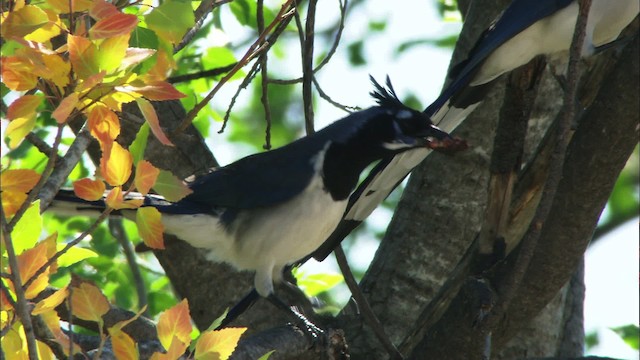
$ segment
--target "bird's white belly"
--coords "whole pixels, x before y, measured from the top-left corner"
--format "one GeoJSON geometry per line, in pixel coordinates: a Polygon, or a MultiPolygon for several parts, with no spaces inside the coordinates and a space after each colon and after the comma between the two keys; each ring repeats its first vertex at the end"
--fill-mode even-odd
{"type": "Polygon", "coordinates": [[[180,215],[162,214],[166,233],[173,234],[195,247],[211,250],[207,256],[209,260],[228,263],[240,270],[256,270],[255,284],[260,294],[269,294],[273,288],[273,281],[278,281],[285,266],[303,258],[311,253],[321,245],[333,231],[341,220],[347,205],[347,200],[335,201],[323,188],[322,177],[316,176],[302,193],[289,201],[272,207],[246,210],[239,213],[227,230],[215,216],[199,214],[195,215],[180,215]]]}

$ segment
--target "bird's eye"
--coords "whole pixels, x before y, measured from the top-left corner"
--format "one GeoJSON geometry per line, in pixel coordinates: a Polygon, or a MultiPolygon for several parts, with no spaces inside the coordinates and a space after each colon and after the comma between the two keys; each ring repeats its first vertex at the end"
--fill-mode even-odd
{"type": "Polygon", "coordinates": [[[400,110],[400,111],[396,113],[395,117],[398,119],[403,120],[409,119],[409,118],[413,117],[413,113],[411,111],[407,110],[400,110]]]}

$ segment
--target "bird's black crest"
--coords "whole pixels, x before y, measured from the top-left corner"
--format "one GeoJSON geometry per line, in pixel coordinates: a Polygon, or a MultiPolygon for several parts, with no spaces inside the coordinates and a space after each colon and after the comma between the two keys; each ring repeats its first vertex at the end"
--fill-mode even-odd
{"type": "Polygon", "coordinates": [[[401,102],[396,93],[394,89],[390,80],[389,76],[386,77],[386,88],[381,85],[370,75],[370,79],[375,89],[370,94],[376,101],[380,106],[392,108],[405,108],[406,106],[401,102]]]}

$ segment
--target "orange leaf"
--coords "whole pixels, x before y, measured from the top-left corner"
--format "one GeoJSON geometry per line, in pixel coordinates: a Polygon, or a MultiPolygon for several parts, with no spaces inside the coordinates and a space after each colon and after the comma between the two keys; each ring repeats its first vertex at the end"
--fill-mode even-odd
{"type": "Polygon", "coordinates": [[[24,91],[29,90],[35,87],[38,79],[33,70],[33,65],[27,61],[27,60],[17,56],[12,56],[8,57],[2,57],[0,62],[1,64],[2,82],[10,89],[16,91],[24,91]]]}
{"type": "Polygon", "coordinates": [[[139,234],[147,246],[154,249],[164,249],[163,236],[164,227],[161,220],[161,214],[155,207],[140,207],[136,213],[136,222],[139,234]]]}
{"type": "Polygon", "coordinates": [[[158,338],[165,349],[169,349],[172,342],[175,341],[174,336],[182,342],[187,344],[190,343],[190,334],[192,330],[189,313],[189,308],[187,300],[183,299],[182,301],[164,312],[160,316],[157,325],[158,338]]]}
{"type": "Polygon", "coordinates": [[[84,200],[91,201],[95,201],[101,199],[104,195],[106,187],[103,181],[99,180],[93,180],[88,178],[84,178],[73,182],[74,193],[80,198],[84,200]]]}
{"type": "Polygon", "coordinates": [[[206,331],[201,334],[195,348],[195,360],[224,359],[228,359],[235,349],[241,336],[248,328],[226,328],[221,330],[211,331],[206,331]]]}
{"type": "MultiPolygon", "coordinates": [[[[18,257],[18,270],[23,284],[30,280],[36,273],[39,269],[45,265],[48,259],[48,252],[49,243],[46,241],[42,241],[32,248],[24,251],[18,257]]],[[[26,290],[26,298],[31,299],[38,295],[41,291],[45,289],[48,284],[48,279],[49,271],[47,269],[34,280],[26,290]]]]}
{"type": "Polygon", "coordinates": [[[49,311],[53,310],[59,305],[66,299],[68,295],[68,291],[67,286],[58,290],[51,295],[44,299],[38,302],[32,312],[32,315],[38,315],[43,313],[49,311]]]}
{"type": "Polygon", "coordinates": [[[113,37],[115,36],[128,34],[135,28],[138,23],[138,19],[137,16],[129,14],[124,14],[119,12],[99,20],[89,31],[90,39],[100,39],[113,37]]]}
{"type": "Polygon", "coordinates": [[[38,95],[24,95],[12,102],[7,111],[6,115],[8,120],[12,121],[20,118],[24,118],[28,117],[35,116],[37,107],[42,103],[43,97],[38,95]]]}
{"type": "Polygon", "coordinates": [[[132,155],[117,142],[113,142],[112,146],[108,152],[103,149],[103,155],[100,162],[100,168],[101,174],[107,183],[113,186],[118,186],[124,184],[129,178],[131,174],[131,168],[133,160],[132,155]]]}
{"type": "Polygon", "coordinates": [[[135,175],[134,183],[136,187],[137,191],[144,195],[146,195],[155,183],[158,176],[161,171],[149,162],[145,160],[141,160],[137,165],[135,175]]]}
{"type": "Polygon", "coordinates": [[[153,188],[155,190],[161,195],[165,197],[169,201],[176,202],[180,200],[193,192],[183,181],[179,179],[170,172],[165,170],[160,170],[160,173],[153,188]]]}
{"type": "Polygon", "coordinates": [[[0,189],[3,191],[12,191],[26,193],[30,191],[37,183],[40,179],[41,175],[33,170],[27,169],[12,169],[3,171],[0,175],[0,189]]]}
{"type": "Polygon", "coordinates": [[[175,66],[175,60],[172,54],[161,48],[157,52],[155,65],[144,75],[141,77],[145,82],[150,83],[164,81],[170,73],[175,66]]]}
{"type": "Polygon", "coordinates": [[[106,74],[106,72],[102,71],[98,73],[90,76],[85,79],[81,83],[77,88],[77,92],[82,92],[90,89],[102,83],[104,78],[106,74]]]}
{"type": "Polygon", "coordinates": [[[112,345],[115,357],[119,360],[135,360],[139,359],[139,354],[135,343],[133,339],[127,334],[118,327],[112,327],[108,329],[111,337],[112,345]]]}
{"type": "Polygon", "coordinates": [[[73,69],[80,79],[86,79],[92,75],[97,74],[99,71],[97,56],[98,50],[95,44],[85,37],[69,35],[67,41],[69,54],[72,66],[73,69]]]}
{"type": "Polygon", "coordinates": [[[59,124],[64,124],[68,119],[71,113],[75,108],[78,102],[79,98],[78,93],[74,92],[62,100],[57,108],[53,111],[52,116],[59,124]]]}
{"type": "Polygon", "coordinates": [[[171,340],[171,345],[166,349],[166,353],[155,352],[152,356],[150,360],[172,360],[181,358],[184,354],[189,344],[182,341],[175,336],[171,340]]]}
{"type": "Polygon", "coordinates": [[[168,100],[184,98],[186,95],[177,90],[175,87],[167,82],[161,81],[150,83],[144,86],[140,87],[136,87],[132,90],[142,95],[146,98],[150,100],[168,100]]]}
{"type": "Polygon", "coordinates": [[[2,194],[1,199],[2,207],[6,217],[8,218],[14,215],[17,211],[22,205],[27,198],[27,194],[22,192],[8,191],[2,190],[2,194]]]}
{"type": "Polygon", "coordinates": [[[134,209],[140,207],[144,201],[142,199],[138,199],[124,200],[124,198],[121,187],[118,186],[112,189],[107,195],[105,199],[105,203],[110,207],[114,209],[134,209]]]}
{"type": "Polygon", "coordinates": [[[103,0],[94,1],[94,6],[90,9],[89,13],[91,17],[97,20],[101,20],[102,19],[116,14],[120,14],[116,6],[103,0]]]}
{"type": "Polygon", "coordinates": [[[119,119],[115,113],[105,106],[101,104],[98,104],[91,109],[88,118],[88,125],[91,133],[102,145],[106,142],[113,142],[120,133],[120,123],[119,119]]]}
{"type": "Polygon", "coordinates": [[[108,312],[110,308],[110,305],[106,297],[102,294],[100,289],[93,285],[85,281],[81,281],[80,284],[72,284],[71,304],[73,315],[84,320],[93,321],[102,323],[102,316],[108,312]]]}
{"type": "Polygon", "coordinates": [[[145,119],[149,125],[153,133],[160,142],[165,145],[174,146],[164,133],[160,126],[159,120],[157,116],[156,112],[151,103],[145,99],[141,98],[137,98],[136,101],[145,119]]]}
{"type": "MultiPolygon", "coordinates": [[[[0,291],[0,306],[4,311],[8,311],[13,310],[11,303],[7,297],[6,292],[4,291],[0,291]]],[[[11,295],[9,295],[13,297],[11,299],[15,301],[15,296],[11,295]]],[[[3,284],[4,287],[7,284],[3,284]]],[[[9,292],[11,291],[8,288],[9,292]]]]}

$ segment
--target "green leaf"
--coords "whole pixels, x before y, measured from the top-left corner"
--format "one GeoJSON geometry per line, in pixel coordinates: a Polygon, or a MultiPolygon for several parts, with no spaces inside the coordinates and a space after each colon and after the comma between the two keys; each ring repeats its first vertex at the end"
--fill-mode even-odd
{"type": "MultiPolygon", "coordinates": [[[[66,252],[58,258],[57,262],[60,267],[67,267],[72,265],[76,263],[89,258],[98,257],[98,254],[92,250],[75,246],[71,248],[66,252]]],[[[65,246],[65,244],[57,244],[57,251],[62,250],[65,246]]]]}
{"type": "Polygon", "coordinates": [[[145,17],[148,27],[154,31],[159,37],[168,41],[174,44],[180,42],[184,34],[194,25],[195,21],[192,7],[190,1],[170,0],[164,2],[145,17]]]}
{"type": "Polygon", "coordinates": [[[259,358],[257,359],[260,360],[266,360],[277,350],[272,350],[268,352],[263,355],[259,358]]]}
{"type": "Polygon", "coordinates": [[[617,334],[623,339],[625,343],[637,351],[639,349],[640,331],[640,327],[634,324],[629,324],[623,326],[612,328],[610,329],[617,334]]]}
{"type": "Polygon", "coordinates": [[[345,281],[344,278],[341,274],[335,273],[323,273],[307,275],[300,271],[295,271],[294,274],[297,280],[297,284],[304,292],[307,296],[312,297],[324,292],[345,281]]]}
{"type": "Polygon", "coordinates": [[[156,49],[157,51],[159,43],[158,38],[155,32],[149,29],[143,27],[137,26],[133,31],[130,38],[129,42],[129,46],[133,47],[141,48],[156,49]]]}
{"type": "Polygon", "coordinates": [[[18,221],[11,234],[11,236],[16,254],[20,254],[25,250],[34,247],[42,231],[42,218],[40,214],[40,201],[38,199],[30,205],[28,209],[18,221]]]}
{"type": "Polygon", "coordinates": [[[236,18],[240,24],[249,26],[256,27],[256,20],[254,16],[257,6],[255,1],[241,0],[237,0],[232,2],[229,6],[233,14],[236,18]]]}
{"type": "Polygon", "coordinates": [[[160,173],[157,178],[156,182],[152,188],[169,201],[175,202],[181,199],[192,192],[183,182],[170,172],[165,170],[160,170],[160,173]]]}
{"type": "Polygon", "coordinates": [[[356,42],[349,44],[347,48],[349,61],[353,66],[361,66],[367,63],[364,57],[364,45],[363,41],[356,41],[356,42]]]}
{"type": "Polygon", "coordinates": [[[130,146],[129,151],[133,157],[133,163],[136,164],[140,161],[144,159],[144,154],[146,147],[149,133],[150,129],[149,125],[146,121],[140,128],[134,140],[130,146]]]}

